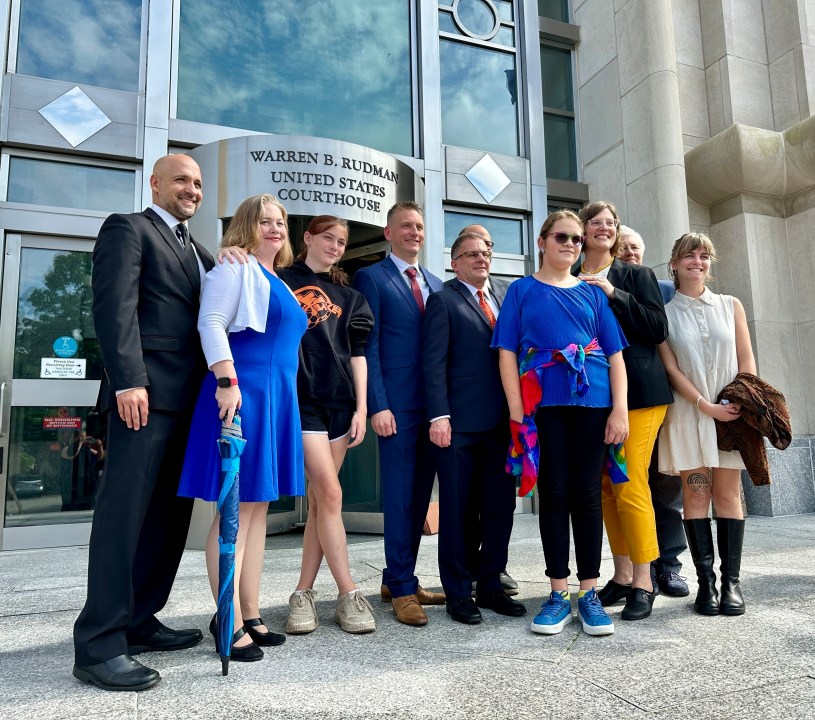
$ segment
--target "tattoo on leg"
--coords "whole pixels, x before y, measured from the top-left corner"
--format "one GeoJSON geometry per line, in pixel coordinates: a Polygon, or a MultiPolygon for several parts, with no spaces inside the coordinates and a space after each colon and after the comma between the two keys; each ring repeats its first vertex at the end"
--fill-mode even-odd
{"type": "Polygon", "coordinates": [[[711,487],[711,480],[708,475],[700,473],[691,473],[687,479],[687,484],[690,491],[694,494],[701,495],[705,495],[709,494],[711,487]]]}

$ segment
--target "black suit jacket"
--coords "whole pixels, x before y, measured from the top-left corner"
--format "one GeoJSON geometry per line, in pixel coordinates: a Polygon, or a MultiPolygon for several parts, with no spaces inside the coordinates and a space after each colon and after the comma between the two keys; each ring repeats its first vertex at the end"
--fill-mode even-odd
{"type": "MultiPolygon", "coordinates": [[[[508,415],[508,411],[498,369],[498,353],[490,347],[493,333],[485,314],[468,288],[456,278],[446,282],[442,291],[429,296],[422,328],[422,371],[428,415],[428,419],[449,415],[453,432],[481,432],[491,430],[508,415]]],[[[492,297],[500,308],[508,286],[505,282],[491,277],[490,282],[492,297]]]]}
{"type": "MultiPolygon", "coordinates": [[[[615,289],[615,296],[609,303],[623,330],[630,345],[622,351],[628,377],[628,402],[629,410],[639,409],[673,403],[673,398],[666,372],[658,354],[657,345],[668,338],[668,324],[659,284],[652,270],[645,266],[631,264],[615,258],[606,278],[615,289]]],[[[579,265],[572,273],[579,276],[579,265]]]]}
{"type": "MultiPolygon", "coordinates": [[[[136,387],[148,388],[150,409],[176,412],[188,408],[197,395],[206,367],[197,330],[200,290],[200,278],[184,265],[181,246],[174,234],[158,214],[149,208],[142,213],[110,215],[102,225],[94,248],[92,278],[94,323],[104,362],[105,374],[100,387],[99,405],[102,410],[116,408],[116,391],[136,387]]],[[[205,270],[211,269],[214,263],[212,256],[204,247],[193,241],[205,270]]]]}

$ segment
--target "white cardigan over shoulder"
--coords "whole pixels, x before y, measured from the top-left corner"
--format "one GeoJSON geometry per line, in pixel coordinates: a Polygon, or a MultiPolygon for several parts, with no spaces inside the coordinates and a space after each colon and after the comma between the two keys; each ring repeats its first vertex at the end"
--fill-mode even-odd
{"type": "Polygon", "coordinates": [[[270,285],[255,257],[249,254],[247,263],[242,264],[225,262],[218,264],[205,276],[197,325],[208,368],[220,361],[233,359],[228,340],[228,334],[250,328],[261,333],[265,332],[270,296],[270,285]]]}

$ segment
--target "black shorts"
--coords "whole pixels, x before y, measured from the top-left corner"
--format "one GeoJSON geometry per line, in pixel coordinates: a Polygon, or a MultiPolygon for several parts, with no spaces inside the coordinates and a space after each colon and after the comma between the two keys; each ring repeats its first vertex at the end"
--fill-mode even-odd
{"type": "Polygon", "coordinates": [[[331,408],[317,405],[300,403],[299,407],[301,420],[301,427],[303,434],[321,434],[328,435],[329,443],[339,440],[349,435],[352,418],[354,414],[353,410],[331,408]]]}

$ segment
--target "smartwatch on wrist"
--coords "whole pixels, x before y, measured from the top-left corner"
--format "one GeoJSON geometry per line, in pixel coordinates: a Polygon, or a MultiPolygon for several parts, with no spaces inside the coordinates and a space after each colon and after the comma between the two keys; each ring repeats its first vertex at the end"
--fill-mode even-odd
{"type": "Polygon", "coordinates": [[[238,381],[237,377],[218,377],[217,380],[217,387],[222,388],[227,388],[238,385],[238,381]]]}

